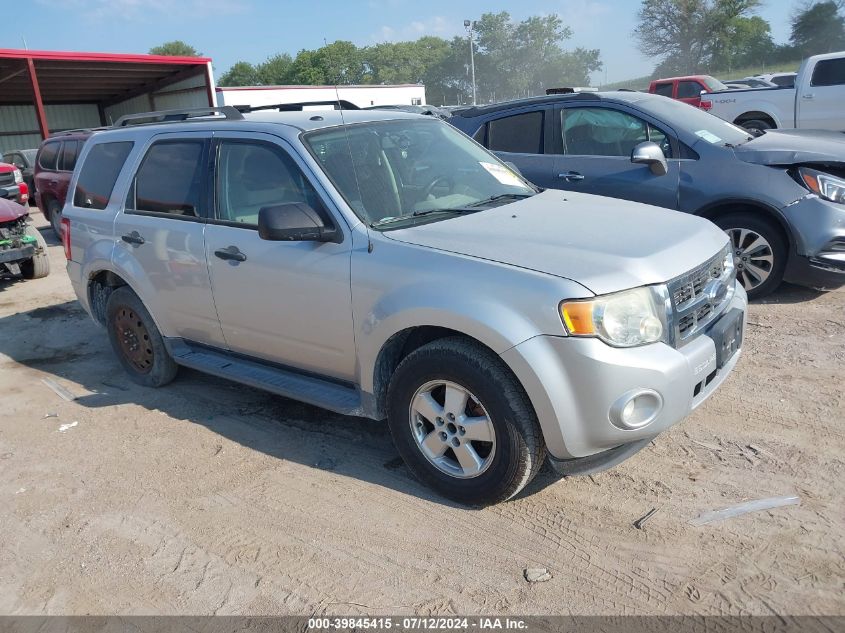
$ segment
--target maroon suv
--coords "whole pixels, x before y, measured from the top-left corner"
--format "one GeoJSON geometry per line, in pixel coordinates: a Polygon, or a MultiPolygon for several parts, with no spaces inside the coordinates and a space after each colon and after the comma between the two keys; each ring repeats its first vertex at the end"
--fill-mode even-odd
{"type": "Polygon", "coordinates": [[[92,130],[75,130],[56,134],[42,142],[37,154],[34,177],[36,189],[35,198],[39,209],[50,222],[57,237],[61,238],[61,212],[64,205],[68,187],[77,158],[85,142],[92,134],[92,130]]]}

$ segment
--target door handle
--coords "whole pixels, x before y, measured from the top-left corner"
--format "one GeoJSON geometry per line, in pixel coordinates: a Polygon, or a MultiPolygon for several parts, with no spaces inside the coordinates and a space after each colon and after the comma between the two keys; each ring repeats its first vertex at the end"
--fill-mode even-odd
{"type": "Polygon", "coordinates": [[[567,172],[558,174],[558,178],[563,179],[569,182],[585,180],[585,176],[577,172],[571,171],[567,172]]]}
{"type": "Polygon", "coordinates": [[[239,250],[237,246],[232,245],[225,248],[215,250],[214,255],[222,260],[242,262],[247,260],[247,256],[239,250]]]}
{"type": "Polygon", "coordinates": [[[814,93],[806,93],[808,94],[804,94],[803,97],[805,99],[810,100],[814,98],[814,93]]]}
{"type": "Polygon", "coordinates": [[[136,245],[141,245],[145,243],[145,239],[136,231],[132,231],[131,233],[121,236],[121,239],[125,242],[129,244],[136,245]]]}

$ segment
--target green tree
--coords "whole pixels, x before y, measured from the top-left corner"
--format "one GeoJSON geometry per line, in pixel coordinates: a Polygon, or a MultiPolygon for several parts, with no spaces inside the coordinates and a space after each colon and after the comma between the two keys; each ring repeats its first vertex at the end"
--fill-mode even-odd
{"type": "Polygon", "coordinates": [[[776,48],[771,36],[769,23],[759,16],[747,17],[740,16],[731,20],[723,36],[714,48],[713,55],[709,63],[709,68],[730,71],[735,68],[739,68],[751,66],[759,66],[763,67],[770,62],[775,52],[776,48]]]}
{"type": "Polygon", "coordinates": [[[198,57],[203,55],[193,47],[181,40],[174,40],[162,44],[158,46],[153,47],[149,50],[149,54],[153,55],[172,56],[198,57]]]}
{"type": "Polygon", "coordinates": [[[806,5],[793,16],[790,43],[798,54],[803,57],[821,53],[831,52],[845,48],[845,17],[840,13],[843,6],[841,2],[829,0],[806,5]]]}
{"type": "Polygon", "coordinates": [[[255,69],[257,76],[257,81],[258,85],[283,85],[291,83],[293,66],[293,59],[288,53],[274,55],[264,62],[258,65],[255,69]]]}
{"type": "Polygon", "coordinates": [[[259,85],[259,77],[257,69],[251,64],[245,61],[238,61],[225,73],[219,79],[218,84],[221,86],[250,86],[259,85]]]}
{"type": "Polygon", "coordinates": [[[661,73],[686,73],[706,70],[710,67],[722,44],[726,41],[737,18],[747,17],[760,5],[760,0],[643,0],[638,13],[638,24],[634,31],[640,50],[646,55],[660,59],[658,66],[661,73]]]}

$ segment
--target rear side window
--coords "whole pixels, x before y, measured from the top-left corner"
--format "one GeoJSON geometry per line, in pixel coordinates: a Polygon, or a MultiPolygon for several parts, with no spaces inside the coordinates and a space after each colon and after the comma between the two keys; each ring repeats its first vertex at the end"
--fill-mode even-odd
{"type": "Polygon", "coordinates": [[[539,154],[543,153],[543,123],[544,115],[543,111],[539,111],[509,116],[488,122],[488,148],[493,151],[517,153],[539,154]]]}
{"type": "Polygon", "coordinates": [[[65,141],[63,144],[61,155],[59,162],[59,170],[64,171],[73,171],[78,156],[80,143],[77,141],[65,141]]]}
{"type": "Polygon", "coordinates": [[[817,63],[812,76],[811,83],[812,86],[824,86],[845,85],[845,58],[837,59],[822,60],[817,63]]]}
{"type": "Polygon", "coordinates": [[[57,142],[52,142],[44,145],[41,149],[39,155],[39,164],[43,169],[50,170],[55,170],[59,151],[61,143],[57,142]]]}
{"type": "Polygon", "coordinates": [[[671,98],[673,95],[673,83],[658,83],[655,87],[654,93],[659,95],[666,96],[671,98]]]}
{"type": "Polygon", "coordinates": [[[75,190],[73,202],[74,206],[101,210],[106,208],[117,178],[134,143],[128,142],[103,143],[95,145],[88,154],[80,173],[75,190]]]}
{"type": "Polygon", "coordinates": [[[137,173],[127,201],[127,207],[136,211],[196,218],[205,216],[201,203],[205,170],[204,151],[205,143],[201,141],[169,141],[154,144],[148,151],[137,173]]]}
{"type": "Polygon", "coordinates": [[[678,89],[677,98],[679,99],[700,97],[701,91],[704,89],[702,85],[694,81],[681,81],[678,85],[678,89]]]}

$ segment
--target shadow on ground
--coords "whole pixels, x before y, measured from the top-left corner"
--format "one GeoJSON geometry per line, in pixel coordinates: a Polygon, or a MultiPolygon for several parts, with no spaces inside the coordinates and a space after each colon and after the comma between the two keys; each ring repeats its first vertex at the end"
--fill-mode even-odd
{"type": "MultiPolygon", "coordinates": [[[[137,386],[126,376],[110,348],[105,331],[93,323],[76,300],[0,317],[0,353],[25,366],[46,373],[77,395],[74,403],[92,409],[133,404],[205,427],[225,438],[275,457],[362,480],[451,507],[461,507],[437,495],[413,478],[394,448],[386,423],[341,415],[181,367],[175,382],[158,390],[137,386]],[[79,388],[69,382],[81,385],[87,393],[78,395],[79,388]]],[[[561,479],[546,466],[522,495],[531,494],[561,479]]],[[[45,385],[45,414],[54,398],[45,385]]],[[[9,282],[0,280],[0,289],[9,282]]]]}

